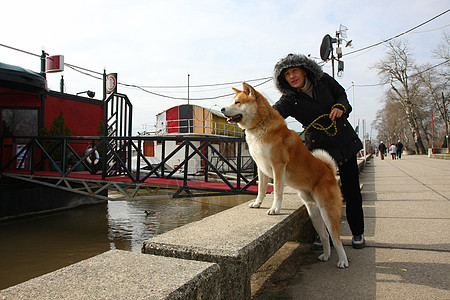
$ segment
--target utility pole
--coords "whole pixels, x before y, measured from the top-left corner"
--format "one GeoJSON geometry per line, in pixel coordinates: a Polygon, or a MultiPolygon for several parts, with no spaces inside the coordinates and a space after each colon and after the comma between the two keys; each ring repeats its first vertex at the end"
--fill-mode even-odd
{"type": "MultiPolygon", "coordinates": [[[[189,96],[190,80],[190,74],[188,74],[188,80],[187,91],[187,95],[188,111],[187,109],[188,113],[187,119],[188,117],[187,123],[188,129],[188,133],[190,133],[190,124],[191,122],[189,114],[190,108],[189,99],[190,101],[189,96]]],[[[193,115],[193,110],[192,113],[193,115]]]]}
{"type": "Polygon", "coordinates": [[[431,110],[431,114],[432,128],[432,154],[435,154],[435,144],[434,129],[434,121],[433,110],[431,110]]]}
{"type": "Polygon", "coordinates": [[[447,115],[446,105],[445,101],[444,92],[442,92],[442,100],[443,108],[444,120],[446,131],[446,139],[447,149],[447,153],[450,153],[449,136],[448,120],[447,115]]]}
{"type": "Polygon", "coordinates": [[[42,53],[40,57],[41,65],[41,74],[45,79],[46,77],[46,72],[45,68],[46,70],[45,64],[46,66],[46,57],[48,54],[43,50],[42,49],[42,53]]]}
{"type": "MultiPolygon", "coordinates": [[[[103,80],[103,101],[107,100],[106,99],[106,76],[107,78],[106,74],[106,70],[105,68],[102,76],[103,80]]],[[[106,117],[106,113],[105,111],[105,115],[106,117]]],[[[106,129],[106,124],[105,127],[106,129]]],[[[105,135],[106,137],[106,134],[105,135]]]]}
{"type": "Polygon", "coordinates": [[[63,75],[61,75],[60,84],[60,92],[63,93],[64,93],[64,79],[63,75]]]}
{"type": "Polygon", "coordinates": [[[356,124],[356,117],[355,100],[355,88],[353,80],[352,82],[352,100],[353,104],[352,102],[353,110],[353,121],[354,119],[353,125],[355,128],[356,124]]]}

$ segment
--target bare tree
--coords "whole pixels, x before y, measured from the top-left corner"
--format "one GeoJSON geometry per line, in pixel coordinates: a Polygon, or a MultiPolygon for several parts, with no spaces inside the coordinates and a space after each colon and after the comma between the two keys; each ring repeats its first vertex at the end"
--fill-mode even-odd
{"type": "Polygon", "coordinates": [[[395,99],[391,97],[392,92],[388,91],[385,96],[384,105],[383,109],[378,110],[375,120],[374,125],[378,132],[378,139],[388,144],[396,143],[398,140],[402,140],[402,143],[408,148],[412,145],[409,138],[410,134],[409,127],[405,115],[404,110],[400,103],[395,99]]]}
{"type": "MultiPolygon", "coordinates": [[[[435,57],[440,58],[444,60],[449,60],[450,58],[450,34],[445,32],[444,31],[442,40],[441,42],[436,48],[433,52],[435,55],[435,57]]],[[[447,76],[450,76],[450,74],[447,74],[447,76]]]]}
{"type": "Polygon", "coordinates": [[[419,96],[419,86],[417,80],[409,77],[410,72],[413,72],[415,68],[413,58],[407,43],[399,41],[393,41],[388,44],[388,50],[384,59],[374,65],[374,68],[377,69],[382,83],[390,85],[390,93],[389,98],[401,104],[405,114],[407,122],[413,138],[415,150],[419,154],[425,154],[426,150],[422,140],[421,130],[422,126],[419,114],[418,102],[421,100],[419,96]]]}
{"type": "MultiPolygon", "coordinates": [[[[441,122],[437,122],[445,128],[445,136],[448,137],[449,135],[449,127],[448,125],[449,121],[448,117],[447,108],[448,99],[445,98],[446,88],[447,90],[448,83],[447,79],[443,76],[439,74],[439,70],[437,71],[433,69],[429,65],[425,65],[425,66],[419,69],[418,75],[425,90],[427,94],[427,98],[430,99],[430,104],[432,104],[430,108],[432,110],[439,113],[440,118],[441,122]]],[[[446,140],[444,144],[448,147],[448,141],[446,140]]]]}
{"type": "Polygon", "coordinates": [[[450,33],[443,32],[443,37],[441,42],[433,52],[436,58],[444,60],[437,72],[439,74],[441,91],[440,95],[441,101],[438,101],[436,96],[435,103],[439,110],[441,116],[444,122],[446,138],[445,142],[447,150],[450,154],[449,128],[450,118],[448,109],[449,103],[449,98],[450,66],[450,33]]]}

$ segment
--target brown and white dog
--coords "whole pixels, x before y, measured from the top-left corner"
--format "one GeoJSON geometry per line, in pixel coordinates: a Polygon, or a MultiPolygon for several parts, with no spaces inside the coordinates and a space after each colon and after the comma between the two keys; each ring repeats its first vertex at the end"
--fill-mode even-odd
{"type": "Polygon", "coordinates": [[[336,173],[336,166],[330,155],[325,151],[317,150],[312,153],[307,149],[296,132],[287,128],[284,118],[273,108],[265,98],[251,86],[243,82],[243,91],[232,88],[236,94],[231,105],[222,108],[222,112],[230,123],[237,123],[246,133],[246,139],[251,155],[258,167],[259,184],[257,197],[249,206],[253,208],[259,208],[266,194],[269,177],[274,179],[274,200],[267,214],[278,214],[281,209],[284,185],[287,185],[297,190],[306,207],[314,226],[322,241],[324,253],[318,257],[321,261],[329,261],[331,252],[328,231],[339,256],[338,268],[348,268],[348,260],[340,239],[339,229],[342,207],[342,196],[335,177],[336,173]]]}

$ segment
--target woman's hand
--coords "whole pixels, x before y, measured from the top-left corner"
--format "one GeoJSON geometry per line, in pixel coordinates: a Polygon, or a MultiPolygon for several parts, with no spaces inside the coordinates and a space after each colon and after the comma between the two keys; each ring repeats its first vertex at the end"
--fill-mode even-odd
{"type": "Polygon", "coordinates": [[[329,116],[329,117],[333,122],[336,118],[340,118],[344,113],[341,109],[335,108],[331,111],[331,112],[329,116]]]}

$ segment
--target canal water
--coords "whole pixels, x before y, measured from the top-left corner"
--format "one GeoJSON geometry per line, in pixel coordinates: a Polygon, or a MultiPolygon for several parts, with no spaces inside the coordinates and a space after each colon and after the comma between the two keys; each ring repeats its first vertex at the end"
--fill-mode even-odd
{"type": "Polygon", "coordinates": [[[255,197],[250,195],[235,195],[229,196],[168,199],[137,200],[121,201],[110,201],[106,204],[85,207],[11,221],[0,222],[0,290],[99,254],[112,249],[118,249],[136,252],[140,252],[143,241],[149,238],[194,221],[197,221],[226,209],[245,202],[255,197]]]}

